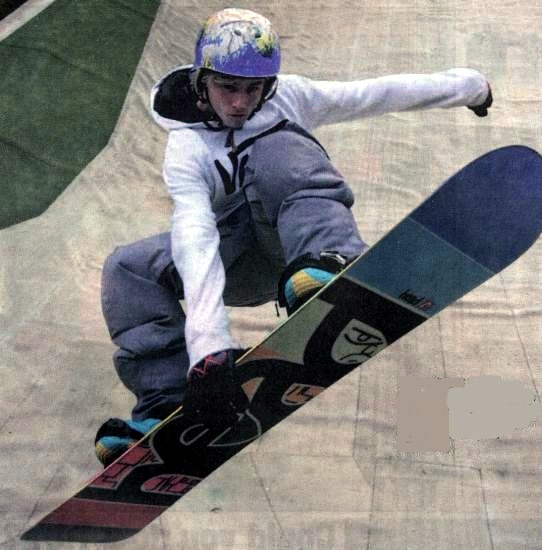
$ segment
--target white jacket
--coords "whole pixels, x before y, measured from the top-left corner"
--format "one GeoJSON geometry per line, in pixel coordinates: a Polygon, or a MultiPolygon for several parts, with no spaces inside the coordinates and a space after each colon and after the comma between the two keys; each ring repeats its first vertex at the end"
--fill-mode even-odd
{"type": "Polygon", "coordinates": [[[202,122],[195,109],[186,84],[184,97],[175,97],[179,87],[170,85],[170,110],[157,106],[160,90],[166,89],[164,82],[182,76],[187,85],[189,66],[184,66],[171,71],[153,87],[151,94],[152,111],[155,121],[170,132],[163,170],[164,179],[174,203],[172,222],[172,250],[174,262],[183,282],[187,316],[185,335],[191,367],[208,354],[224,349],[240,347],[232,338],[222,296],[225,282],[225,272],[218,250],[220,240],[215,222],[239,205],[242,195],[239,189],[240,167],[250,153],[250,146],[244,149],[244,142],[273,127],[285,119],[295,122],[310,132],[322,125],[407,110],[481,105],[488,95],[488,84],[483,75],[472,69],[455,69],[427,75],[404,74],[350,82],[316,81],[293,75],[280,75],[277,92],[241,129],[232,132],[228,129],[217,130],[202,122]]]}

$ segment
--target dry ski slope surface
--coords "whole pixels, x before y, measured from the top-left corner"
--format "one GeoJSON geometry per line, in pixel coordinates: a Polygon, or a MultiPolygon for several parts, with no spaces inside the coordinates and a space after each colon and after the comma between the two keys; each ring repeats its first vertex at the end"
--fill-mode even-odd
{"type": "MultiPolygon", "coordinates": [[[[542,379],[542,248],[539,243],[510,268],[345,379],[246,450],[131,541],[115,543],[114,548],[338,548],[462,548],[499,549],[540,548],[542,541],[542,473],[538,456],[542,441],[541,422],[493,440],[454,439],[449,452],[408,453],[397,450],[397,392],[399,376],[471,378],[491,374],[522,382],[539,402],[542,379]]],[[[111,142],[43,216],[0,232],[2,332],[0,338],[2,431],[1,440],[2,487],[0,541],[5,548],[38,548],[37,543],[17,541],[20,533],[46,511],[73,493],[97,468],[92,449],[94,431],[108,415],[125,416],[133,401],[116,379],[109,359],[113,350],[101,318],[99,292],[101,265],[113,247],[167,229],[171,206],[159,176],[166,135],[150,121],[147,111],[147,93],[154,80],[175,64],[191,61],[192,44],[201,21],[225,2],[163,1],[111,142]]],[[[516,142],[542,150],[540,62],[542,7],[523,0],[488,6],[473,1],[409,2],[398,0],[368,5],[338,0],[290,3],[284,1],[240,3],[271,16],[283,39],[284,70],[323,79],[354,79],[399,72],[430,72],[463,65],[478,68],[488,75],[495,93],[495,104],[488,119],[477,119],[466,109],[397,114],[323,129],[317,134],[357,194],[355,214],[365,239],[372,244],[460,166],[487,150],[516,142]]],[[[233,329],[244,344],[254,343],[278,322],[271,304],[232,312],[233,329]]]]}

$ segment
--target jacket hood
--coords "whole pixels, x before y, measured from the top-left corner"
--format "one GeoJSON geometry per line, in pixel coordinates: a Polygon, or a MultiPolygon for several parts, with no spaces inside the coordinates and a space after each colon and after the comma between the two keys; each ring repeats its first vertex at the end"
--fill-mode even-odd
{"type": "Polygon", "coordinates": [[[212,115],[201,111],[197,106],[197,96],[193,89],[191,81],[191,74],[194,70],[193,65],[186,65],[174,69],[159,80],[153,87],[151,91],[151,108],[154,120],[161,126],[169,131],[185,127],[204,126],[213,120],[212,115]]]}

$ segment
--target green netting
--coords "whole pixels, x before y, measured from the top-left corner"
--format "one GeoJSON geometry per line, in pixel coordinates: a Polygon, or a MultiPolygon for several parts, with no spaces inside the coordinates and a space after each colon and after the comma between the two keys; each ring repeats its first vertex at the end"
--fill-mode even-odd
{"type": "Polygon", "coordinates": [[[159,4],[159,0],[140,0],[133,2],[106,0],[57,0],[28,23],[0,43],[0,201],[0,229],[41,214],[107,142],[116,122],[159,4]]]}

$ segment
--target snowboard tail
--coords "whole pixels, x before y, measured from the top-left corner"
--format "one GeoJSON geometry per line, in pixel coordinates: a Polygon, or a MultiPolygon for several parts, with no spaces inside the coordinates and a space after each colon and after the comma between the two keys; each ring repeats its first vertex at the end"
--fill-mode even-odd
{"type": "Polygon", "coordinates": [[[88,483],[85,487],[24,534],[25,540],[55,540],[87,542],[108,542],[124,539],[136,533],[244,447],[348,373],[509,265],[537,240],[542,230],[542,157],[534,150],[520,146],[510,146],[490,152],[471,163],[449,179],[406,218],[239,361],[236,365],[251,405],[233,426],[223,430],[206,425],[196,418],[186,416],[181,408],[151,431],[135,446],[88,483]]]}

